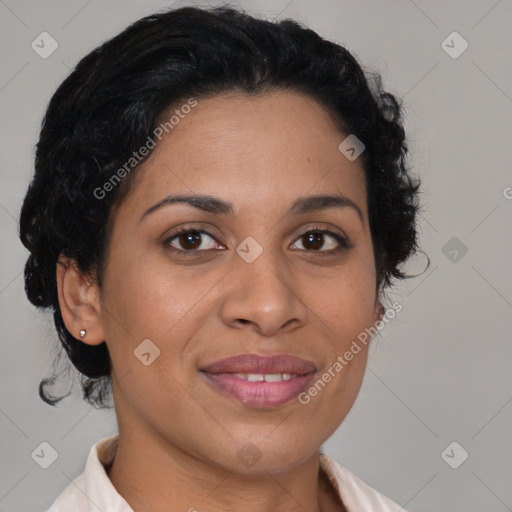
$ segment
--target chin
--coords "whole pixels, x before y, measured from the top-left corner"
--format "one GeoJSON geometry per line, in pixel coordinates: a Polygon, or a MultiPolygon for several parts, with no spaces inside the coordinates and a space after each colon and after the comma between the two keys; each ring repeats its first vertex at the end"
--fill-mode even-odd
{"type": "Polygon", "coordinates": [[[248,441],[244,443],[239,443],[240,447],[235,453],[236,459],[230,463],[235,465],[230,470],[234,471],[240,474],[245,474],[249,475],[253,474],[266,473],[278,474],[287,472],[302,464],[316,452],[319,448],[311,447],[310,451],[305,447],[300,451],[297,450],[298,442],[283,444],[280,440],[276,438],[275,442],[269,442],[269,438],[262,438],[260,443],[256,437],[252,441],[248,441]]]}

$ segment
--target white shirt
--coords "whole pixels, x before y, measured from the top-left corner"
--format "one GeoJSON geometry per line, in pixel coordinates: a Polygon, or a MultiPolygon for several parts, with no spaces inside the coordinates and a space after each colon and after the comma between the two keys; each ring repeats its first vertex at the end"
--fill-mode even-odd
{"type": "MultiPolygon", "coordinates": [[[[117,448],[118,434],[101,440],[91,447],[84,472],[74,479],[56,499],[47,512],[133,512],[132,508],[117,491],[108,477],[105,468],[114,459],[117,448]]],[[[349,512],[406,512],[404,509],[372,488],[346,468],[324,453],[320,453],[320,465],[329,478],[345,506],[349,512]]]]}

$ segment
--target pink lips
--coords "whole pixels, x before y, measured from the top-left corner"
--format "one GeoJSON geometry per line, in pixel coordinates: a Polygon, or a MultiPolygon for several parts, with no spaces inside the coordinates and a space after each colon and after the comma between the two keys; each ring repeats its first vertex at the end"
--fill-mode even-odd
{"type": "Polygon", "coordinates": [[[310,361],[286,354],[282,354],[271,356],[262,356],[254,354],[243,354],[237,356],[221,360],[206,366],[200,370],[207,378],[208,382],[218,390],[233,397],[248,406],[263,408],[281,405],[299,395],[307,386],[316,373],[316,366],[310,361]],[[291,374],[291,379],[275,382],[250,382],[234,374],[291,374]]]}

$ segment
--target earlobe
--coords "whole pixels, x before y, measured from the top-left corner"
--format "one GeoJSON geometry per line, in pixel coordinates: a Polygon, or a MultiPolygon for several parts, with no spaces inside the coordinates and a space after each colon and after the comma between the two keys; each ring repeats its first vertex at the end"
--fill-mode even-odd
{"type": "Polygon", "coordinates": [[[385,312],[385,309],[382,303],[379,298],[379,300],[376,304],[375,310],[374,325],[381,321],[384,316],[385,312]]]}
{"type": "Polygon", "coordinates": [[[96,283],[92,282],[89,276],[84,275],[77,267],[76,261],[61,255],[56,266],[56,275],[59,304],[62,317],[68,331],[77,339],[89,345],[96,345],[104,342],[104,335],[100,320],[101,316],[101,306],[98,287],[96,283]]]}

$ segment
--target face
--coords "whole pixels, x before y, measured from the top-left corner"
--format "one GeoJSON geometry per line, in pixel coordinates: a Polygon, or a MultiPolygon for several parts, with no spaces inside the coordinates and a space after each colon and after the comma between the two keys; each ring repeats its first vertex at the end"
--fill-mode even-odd
{"type": "Polygon", "coordinates": [[[282,91],[255,97],[232,94],[201,100],[157,146],[149,160],[137,171],[131,191],[115,215],[101,294],[101,308],[98,320],[114,367],[113,388],[120,430],[131,425],[132,435],[155,436],[197,458],[236,472],[250,471],[240,455],[249,450],[259,455],[258,470],[285,471],[309,457],[334,432],[349,411],[359,391],[367,359],[367,346],[361,345],[361,350],[338,371],[332,369],[359,334],[378,320],[375,267],[368,218],[364,174],[359,160],[349,161],[337,148],[347,135],[341,134],[324,108],[309,97],[282,91]],[[249,354],[260,356],[285,355],[275,367],[259,372],[245,362],[244,373],[297,373],[280,382],[247,382],[248,376],[209,374],[203,371],[213,363],[226,358],[249,354]],[[165,200],[171,195],[208,196],[218,201],[201,205],[165,200]],[[292,207],[297,201],[320,195],[343,197],[343,201],[306,202],[306,208],[292,207]],[[307,393],[330,368],[331,380],[307,393]],[[290,355],[310,362],[301,369],[290,355]]]}

